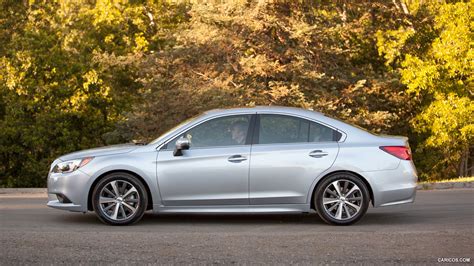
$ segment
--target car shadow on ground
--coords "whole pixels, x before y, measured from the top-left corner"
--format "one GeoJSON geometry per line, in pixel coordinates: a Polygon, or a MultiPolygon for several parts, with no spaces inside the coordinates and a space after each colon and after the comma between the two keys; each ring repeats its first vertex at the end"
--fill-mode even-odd
{"type": "Polygon", "coordinates": [[[230,224],[234,225],[255,224],[300,224],[312,224],[316,223],[320,224],[324,224],[317,214],[241,214],[153,214],[149,213],[144,217],[143,222],[153,224],[153,223],[166,224],[230,224]]]}
{"type": "MultiPolygon", "coordinates": [[[[134,226],[185,225],[279,225],[327,225],[316,213],[298,214],[154,214],[147,211],[141,221],[134,226]]],[[[432,216],[428,217],[411,212],[378,212],[376,213],[367,213],[364,218],[353,226],[376,225],[402,225],[421,224],[437,218],[432,216]]],[[[77,224],[93,224],[98,225],[102,224],[95,215],[94,213],[90,212],[86,214],[75,214],[71,213],[60,215],[59,219],[66,223],[77,224]]]]}

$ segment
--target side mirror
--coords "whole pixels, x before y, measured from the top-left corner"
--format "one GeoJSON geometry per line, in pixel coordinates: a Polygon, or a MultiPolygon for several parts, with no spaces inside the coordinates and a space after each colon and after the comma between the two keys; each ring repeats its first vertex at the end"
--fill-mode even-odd
{"type": "Polygon", "coordinates": [[[188,150],[190,146],[190,140],[186,138],[182,137],[176,141],[175,148],[173,154],[175,156],[181,156],[183,155],[182,150],[188,150]]]}

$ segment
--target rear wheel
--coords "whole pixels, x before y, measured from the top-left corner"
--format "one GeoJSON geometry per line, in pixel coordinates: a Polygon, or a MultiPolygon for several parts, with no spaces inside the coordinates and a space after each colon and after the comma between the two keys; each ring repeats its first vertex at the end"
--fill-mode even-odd
{"type": "Polygon", "coordinates": [[[366,214],[370,199],[367,187],[364,182],[361,181],[359,177],[349,173],[337,173],[328,177],[319,184],[314,198],[316,209],[319,215],[326,223],[336,225],[350,225],[360,220],[366,214]]]}
{"type": "Polygon", "coordinates": [[[147,199],[147,194],[143,183],[133,175],[126,173],[117,172],[106,176],[98,182],[94,189],[92,198],[94,211],[102,222],[112,225],[126,225],[134,223],[140,220],[146,210],[148,200],[147,199]]]}

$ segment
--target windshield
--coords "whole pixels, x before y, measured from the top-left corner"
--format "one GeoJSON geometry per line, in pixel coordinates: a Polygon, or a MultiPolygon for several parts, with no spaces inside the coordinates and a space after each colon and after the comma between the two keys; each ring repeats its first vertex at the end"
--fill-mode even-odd
{"type": "Polygon", "coordinates": [[[163,139],[167,137],[170,133],[181,127],[182,127],[198,117],[202,115],[200,114],[195,116],[194,116],[185,120],[172,128],[168,130],[164,133],[161,135],[156,139],[149,143],[150,144],[154,144],[159,142],[163,139]]]}

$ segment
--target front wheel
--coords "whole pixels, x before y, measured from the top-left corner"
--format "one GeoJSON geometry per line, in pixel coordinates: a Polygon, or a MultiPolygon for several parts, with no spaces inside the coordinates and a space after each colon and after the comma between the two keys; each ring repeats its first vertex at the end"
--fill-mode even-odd
{"type": "Polygon", "coordinates": [[[318,214],[326,223],[336,225],[350,225],[360,220],[366,214],[370,199],[367,187],[360,179],[359,177],[349,173],[336,173],[323,180],[318,186],[315,192],[315,206],[318,214]]]}
{"type": "Polygon", "coordinates": [[[146,210],[148,200],[146,190],[142,182],[137,178],[131,174],[118,172],[110,174],[101,179],[94,188],[92,197],[94,210],[100,220],[106,224],[115,225],[126,225],[134,223],[140,220],[146,210]]]}

